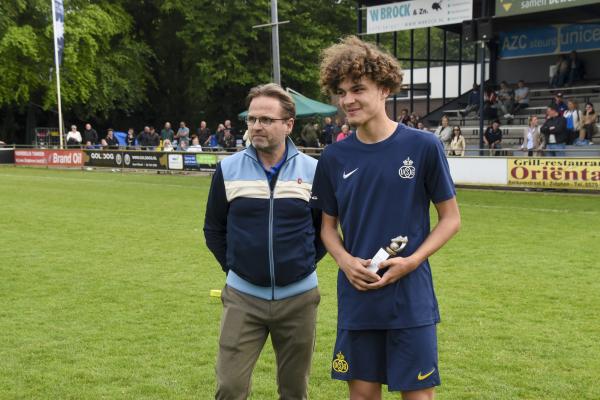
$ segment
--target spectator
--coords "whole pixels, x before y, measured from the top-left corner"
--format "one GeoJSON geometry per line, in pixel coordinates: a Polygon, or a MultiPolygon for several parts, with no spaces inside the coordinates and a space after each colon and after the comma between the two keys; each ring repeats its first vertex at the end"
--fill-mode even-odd
{"type": "Polygon", "coordinates": [[[398,122],[404,124],[404,125],[408,125],[408,123],[410,120],[409,112],[408,109],[405,108],[400,110],[400,115],[398,118],[398,122]]]}
{"type": "Polygon", "coordinates": [[[170,152],[174,150],[174,148],[171,141],[168,139],[164,139],[163,142],[162,150],[166,152],[170,152]]]}
{"type": "Polygon", "coordinates": [[[95,129],[93,129],[90,123],[86,123],[85,128],[83,135],[83,140],[86,144],[86,147],[88,142],[92,145],[94,145],[99,142],[98,141],[98,135],[95,129]]]}
{"type": "Polygon", "coordinates": [[[319,144],[317,134],[317,130],[315,124],[307,123],[303,127],[300,136],[301,145],[305,147],[319,147],[319,144]]]}
{"type": "Polygon", "coordinates": [[[550,156],[556,156],[563,157],[565,154],[564,150],[568,139],[568,132],[566,126],[566,120],[560,114],[557,106],[552,105],[547,107],[546,120],[540,130],[544,137],[548,151],[547,154],[550,156]]]}
{"type": "Polygon", "coordinates": [[[77,147],[81,146],[82,141],[82,137],[80,132],[77,129],[76,125],[72,125],[71,128],[66,137],[66,143],[68,147],[77,147]]]}
{"type": "Polygon", "coordinates": [[[163,129],[162,128],[160,137],[163,142],[168,139],[171,144],[174,139],[174,132],[171,126],[170,122],[166,122],[163,129]]]}
{"type": "Polygon", "coordinates": [[[523,142],[521,148],[522,151],[527,151],[528,156],[543,156],[543,150],[545,146],[545,142],[544,137],[540,132],[538,124],[538,117],[534,115],[530,115],[528,121],[528,126],[525,128],[524,133],[523,142]]]}
{"type": "Polygon", "coordinates": [[[465,109],[459,113],[464,117],[468,116],[472,111],[479,112],[480,96],[480,89],[479,85],[475,83],[470,94],[468,98],[468,103],[465,109]]]}
{"type": "Polygon", "coordinates": [[[335,138],[334,135],[334,131],[335,127],[330,117],[325,117],[324,121],[325,123],[321,132],[322,132],[321,137],[321,142],[325,144],[326,145],[333,143],[335,138]]]}
{"type": "Polygon", "coordinates": [[[107,134],[104,140],[105,145],[103,145],[103,148],[114,149],[118,149],[119,145],[119,143],[115,136],[112,128],[107,129],[107,134]]]}
{"type": "Polygon", "coordinates": [[[592,104],[593,103],[586,103],[585,109],[583,114],[582,127],[579,133],[579,137],[575,144],[578,145],[582,145],[593,144],[592,140],[597,130],[597,115],[592,104]]]}
{"type": "Polygon", "coordinates": [[[161,137],[159,135],[156,131],[156,129],[152,126],[150,127],[149,146],[149,150],[153,151],[154,150],[158,147],[160,146],[161,137]]]}
{"type": "Polygon", "coordinates": [[[500,121],[497,119],[493,121],[492,126],[487,128],[484,135],[484,142],[490,151],[490,155],[497,155],[495,156],[501,155],[499,151],[502,147],[502,132],[500,128],[500,121]]]}
{"type": "Polygon", "coordinates": [[[345,139],[349,136],[350,136],[351,132],[348,125],[344,124],[341,128],[341,131],[338,135],[336,139],[336,142],[339,142],[345,139]]]}
{"type": "Polygon", "coordinates": [[[192,140],[192,145],[188,147],[186,151],[189,152],[203,152],[202,147],[200,144],[199,139],[198,137],[194,137],[192,140]]]}
{"type": "Polygon", "coordinates": [[[189,142],[187,141],[182,141],[184,142],[180,142],[179,147],[178,145],[177,151],[184,152],[186,152],[189,146],[189,142]]]}
{"type": "Polygon", "coordinates": [[[529,88],[525,86],[525,82],[523,80],[519,80],[517,84],[517,88],[515,91],[515,102],[516,104],[513,110],[513,114],[518,114],[520,111],[529,107],[529,88]]]}
{"type": "Polygon", "coordinates": [[[556,64],[555,63],[554,73],[551,77],[550,83],[550,87],[563,87],[567,80],[570,70],[570,66],[568,61],[564,55],[559,55],[559,57],[556,64]]]}
{"type": "Polygon", "coordinates": [[[216,132],[211,134],[204,144],[207,147],[211,148],[213,150],[217,150],[220,146],[220,142],[223,140],[219,140],[220,135],[224,135],[223,130],[224,132],[224,126],[223,124],[219,124],[219,125],[216,132]]]}
{"type": "Polygon", "coordinates": [[[567,105],[567,110],[563,114],[567,124],[568,138],[566,144],[569,145],[573,144],[577,139],[583,124],[583,117],[581,112],[578,108],[577,103],[573,100],[568,100],[567,105]]]}
{"type": "Polygon", "coordinates": [[[139,132],[136,139],[137,139],[138,145],[139,145],[143,148],[148,145],[149,138],[150,134],[150,127],[148,126],[144,126],[143,131],[139,132]]]}
{"type": "Polygon", "coordinates": [[[583,80],[584,74],[584,67],[582,62],[579,58],[575,50],[573,50],[570,54],[568,62],[569,66],[569,75],[567,81],[567,85],[571,85],[577,81],[583,80]]]}
{"type": "Polygon", "coordinates": [[[567,106],[565,102],[563,100],[563,96],[562,92],[559,92],[555,94],[554,98],[550,103],[548,107],[552,107],[554,106],[557,108],[559,115],[563,115],[564,111],[566,111],[568,107],[567,106]]]}
{"type": "Polygon", "coordinates": [[[235,137],[232,129],[227,129],[226,127],[223,132],[223,136],[221,145],[224,149],[231,150],[235,150],[236,146],[236,137],[235,137]]]}
{"type": "Polygon", "coordinates": [[[452,139],[453,134],[452,129],[449,125],[449,119],[447,115],[443,115],[441,119],[440,124],[437,128],[434,133],[437,138],[443,143],[446,149],[450,143],[452,139]]]}
{"type": "Polygon", "coordinates": [[[126,141],[126,145],[128,149],[132,149],[135,147],[136,143],[136,137],[133,128],[129,128],[128,131],[125,141],[126,141]]]}
{"type": "Polygon", "coordinates": [[[199,143],[204,144],[209,137],[211,133],[210,129],[207,126],[207,125],[206,121],[201,121],[200,126],[197,131],[198,139],[199,137],[199,143]]]}
{"type": "Polygon", "coordinates": [[[93,145],[91,141],[86,141],[85,148],[86,149],[94,149],[96,148],[94,144],[93,145]]]}
{"type": "Polygon", "coordinates": [[[463,135],[459,126],[453,126],[453,136],[449,146],[450,150],[448,151],[448,155],[457,156],[464,156],[466,147],[466,143],[463,135]]]}
{"type": "Polygon", "coordinates": [[[416,129],[422,130],[427,132],[430,133],[428,129],[425,125],[423,121],[418,121],[417,124],[416,129]]]}
{"type": "Polygon", "coordinates": [[[484,93],[484,101],[483,118],[488,120],[497,118],[497,112],[496,107],[497,97],[495,91],[490,87],[486,87],[484,93]]]}
{"type": "Polygon", "coordinates": [[[237,139],[237,135],[238,135],[237,131],[233,126],[232,128],[231,121],[229,120],[225,120],[224,123],[224,136],[226,132],[230,132],[230,134],[235,138],[233,139],[237,139]]]}
{"type": "Polygon", "coordinates": [[[515,117],[512,115],[514,106],[514,93],[505,80],[500,83],[500,88],[497,92],[497,101],[495,106],[497,110],[500,110],[500,114],[505,118],[509,119],[513,119],[515,117]]]}
{"type": "Polygon", "coordinates": [[[408,126],[414,128],[416,128],[416,126],[420,118],[419,117],[416,113],[411,113],[409,117],[409,121],[405,124],[408,126]]]}
{"type": "Polygon", "coordinates": [[[180,121],[180,127],[174,137],[178,140],[178,146],[179,150],[183,150],[182,145],[184,141],[186,150],[189,145],[189,129],[186,125],[184,121],[180,121]]]}

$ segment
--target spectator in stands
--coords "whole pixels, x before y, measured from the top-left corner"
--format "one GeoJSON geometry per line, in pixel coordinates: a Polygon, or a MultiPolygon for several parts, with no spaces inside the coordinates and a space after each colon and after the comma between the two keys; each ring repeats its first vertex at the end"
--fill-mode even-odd
{"type": "Polygon", "coordinates": [[[399,123],[403,123],[401,124],[407,125],[410,120],[409,111],[408,109],[404,108],[405,109],[401,109],[400,114],[397,121],[399,123]]]}
{"type": "Polygon", "coordinates": [[[93,129],[90,123],[86,123],[85,128],[83,135],[83,140],[86,144],[86,147],[88,142],[92,145],[94,145],[99,142],[98,141],[98,135],[95,129],[93,129]]]}
{"type": "Polygon", "coordinates": [[[149,150],[155,150],[155,148],[159,147],[161,139],[160,135],[156,132],[156,129],[152,126],[150,126],[149,148],[149,150]]]}
{"type": "Polygon", "coordinates": [[[180,142],[179,147],[178,145],[177,151],[184,152],[186,152],[189,146],[189,142],[187,141],[182,141],[184,142],[180,142]]]}
{"type": "Polygon", "coordinates": [[[201,121],[200,126],[197,131],[197,135],[201,144],[204,144],[209,137],[211,133],[210,129],[207,126],[207,125],[206,121],[201,121]]]}
{"type": "Polygon", "coordinates": [[[487,146],[490,151],[490,155],[497,156],[501,155],[499,151],[502,147],[502,132],[500,128],[500,121],[497,119],[493,121],[492,126],[488,127],[483,137],[485,145],[487,146]]]}
{"type": "Polygon", "coordinates": [[[528,121],[528,126],[525,128],[524,133],[523,142],[521,148],[522,151],[527,151],[528,156],[543,156],[543,150],[545,146],[544,136],[540,132],[538,124],[538,117],[534,115],[530,115],[528,121]]]}
{"type": "Polygon", "coordinates": [[[429,132],[428,128],[426,126],[423,121],[418,121],[417,124],[416,129],[417,129],[429,132]]]}
{"type": "Polygon", "coordinates": [[[169,121],[164,124],[163,130],[162,128],[160,137],[163,142],[168,139],[171,143],[174,139],[174,132],[169,121]]]}
{"type": "Polygon", "coordinates": [[[219,140],[220,135],[224,135],[223,130],[224,132],[224,126],[223,124],[219,124],[216,132],[212,133],[209,137],[204,144],[204,146],[209,148],[213,150],[217,150],[220,146],[220,142],[223,140],[219,140]]]}
{"type": "Polygon", "coordinates": [[[560,87],[564,86],[568,79],[569,74],[570,70],[570,66],[568,61],[564,55],[559,55],[557,62],[554,69],[555,69],[554,73],[551,78],[550,83],[550,87],[560,87]]]}
{"type": "Polygon", "coordinates": [[[328,145],[334,142],[334,124],[332,123],[332,119],[329,117],[325,117],[324,121],[324,125],[322,130],[321,133],[321,143],[328,145]]]}
{"type": "Polygon", "coordinates": [[[72,124],[71,128],[66,137],[66,143],[68,147],[77,147],[81,146],[82,140],[81,132],[77,131],[77,126],[72,124]]]}
{"type": "Polygon", "coordinates": [[[420,117],[415,113],[411,113],[409,117],[409,121],[405,124],[410,127],[415,128],[418,123],[418,122],[420,119],[420,117]]]}
{"type": "Polygon", "coordinates": [[[540,130],[544,137],[548,151],[546,155],[564,157],[565,153],[564,151],[568,137],[567,124],[565,118],[560,115],[557,105],[552,105],[547,108],[546,119],[540,130]]]}
{"type": "Polygon", "coordinates": [[[567,104],[563,101],[563,96],[562,92],[559,92],[555,94],[554,98],[550,103],[548,107],[552,107],[555,106],[561,116],[563,115],[564,111],[566,111],[568,107],[567,108],[567,104]]]}
{"type": "Polygon", "coordinates": [[[495,107],[499,110],[501,115],[505,118],[509,119],[513,119],[515,117],[512,115],[514,106],[514,93],[506,81],[502,81],[500,84],[500,88],[497,92],[497,101],[495,107]]]}
{"type": "Polygon", "coordinates": [[[437,128],[434,133],[437,138],[443,143],[445,148],[449,148],[448,147],[452,139],[453,134],[452,129],[449,125],[449,119],[447,115],[443,115],[441,119],[440,124],[437,128]]]}
{"type": "MultiPolygon", "coordinates": [[[[225,132],[225,128],[224,124],[219,124],[216,131],[214,136],[216,138],[217,142],[217,147],[223,147],[223,140],[225,132]]],[[[209,146],[213,147],[211,142],[211,145],[209,146]]],[[[213,139],[210,140],[214,140],[214,138],[213,139]]]]}
{"type": "Polygon", "coordinates": [[[463,135],[459,126],[453,126],[453,136],[449,146],[450,150],[448,151],[448,155],[455,156],[464,156],[466,147],[466,143],[463,135]]]}
{"type": "Polygon", "coordinates": [[[514,93],[515,95],[515,106],[513,110],[513,114],[518,114],[520,111],[529,107],[529,88],[525,84],[524,80],[519,80],[517,84],[517,88],[514,93]]]}
{"type": "Polygon", "coordinates": [[[128,149],[132,149],[135,147],[136,143],[136,137],[133,128],[129,128],[128,131],[126,138],[126,145],[128,149]]]}
{"type": "Polygon", "coordinates": [[[495,92],[492,87],[486,87],[484,93],[484,107],[482,115],[484,119],[488,119],[488,120],[497,118],[497,112],[496,107],[497,97],[495,92]]]}
{"type": "Polygon", "coordinates": [[[85,145],[85,149],[94,149],[96,148],[94,144],[91,143],[91,141],[86,141],[85,145]]]}
{"type": "Polygon", "coordinates": [[[319,147],[316,125],[317,124],[307,123],[303,127],[300,136],[300,145],[306,147],[319,147]]]}
{"type": "Polygon", "coordinates": [[[180,121],[180,127],[174,137],[177,139],[178,143],[178,149],[184,151],[182,147],[182,143],[185,142],[185,146],[186,150],[189,145],[190,136],[189,135],[189,129],[184,121],[180,121]]]}
{"type": "Polygon", "coordinates": [[[104,140],[105,146],[103,146],[104,148],[113,149],[118,149],[119,145],[118,139],[114,136],[114,132],[112,128],[107,129],[107,134],[104,140]]]}
{"type": "Polygon", "coordinates": [[[199,139],[197,136],[192,139],[192,145],[188,147],[186,151],[189,152],[203,152],[202,147],[200,144],[199,139]]]}
{"type": "Polygon", "coordinates": [[[225,127],[224,131],[224,135],[226,132],[230,132],[234,139],[238,139],[238,134],[237,130],[233,127],[232,128],[231,121],[229,120],[225,120],[224,123],[224,127],[225,127]]]}
{"type": "Polygon", "coordinates": [[[236,137],[235,137],[232,129],[229,129],[225,128],[222,141],[222,146],[224,149],[231,150],[235,150],[236,146],[236,137]]]}
{"type": "Polygon", "coordinates": [[[137,139],[138,145],[142,147],[143,148],[148,145],[148,142],[150,134],[150,127],[148,126],[144,126],[143,130],[139,132],[136,139],[137,139]]]}
{"type": "Polygon", "coordinates": [[[592,140],[597,131],[597,115],[592,104],[593,103],[586,103],[585,109],[583,113],[582,127],[581,127],[578,140],[574,143],[577,145],[584,145],[593,144],[592,140]]]}
{"type": "Polygon", "coordinates": [[[570,54],[568,62],[569,64],[569,73],[568,78],[566,82],[567,85],[571,85],[577,81],[583,80],[584,74],[584,67],[582,62],[579,58],[575,50],[573,50],[570,54]]]}
{"type": "Polygon", "coordinates": [[[348,125],[346,124],[345,124],[341,126],[341,131],[338,135],[336,139],[336,142],[339,142],[345,139],[349,136],[350,136],[351,132],[348,125]]]}
{"type": "Polygon", "coordinates": [[[568,100],[567,105],[567,110],[563,113],[563,117],[566,119],[567,125],[568,134],[567,145],[571,145],[576,141],[578,137],[583,124],[583,117],[581,112],[578,108],[577,103],[573,100],[568,100]]]}
{"type": "Polygon", "coordinates": [[[174,148],[171,141],[169,139],[165,139],[163,140],[162,151],[169,152],[173,151],[174,149],[174,148]]]}
{"type": "Polygon", "coordinates": [[[479,85],[475,83],[471,92],[468,98],[468,103],[465,109],[459,113],[464,117],[468,116],[472,112],[479,112],[480,96],[480,89],[479,85]]]}

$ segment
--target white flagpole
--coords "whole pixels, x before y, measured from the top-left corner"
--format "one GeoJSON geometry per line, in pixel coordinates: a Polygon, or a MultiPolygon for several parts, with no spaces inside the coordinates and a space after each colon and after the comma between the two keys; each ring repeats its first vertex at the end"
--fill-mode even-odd
{"type": "Polygon", "coordinates": [[[59,123],[59,141],[60,149],[63,149],[63,127],[62,110],[61,103],[60,80],[60,74],[58,54],[58,47],[56,33],[56,25],[55,4],[55,0],[51,0],[52,8],[53,30],[54,36],[54,55],[56,76],[57,92],[57,100],[59,123]]]}

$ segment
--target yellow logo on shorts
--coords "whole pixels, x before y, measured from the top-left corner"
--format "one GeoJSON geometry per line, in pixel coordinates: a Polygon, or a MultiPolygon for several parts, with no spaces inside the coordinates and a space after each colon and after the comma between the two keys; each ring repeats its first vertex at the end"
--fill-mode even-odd
{"type": "Polygon", "coordinates": [[[417,378],[419,382],[426,379],[434,373],[435,369],[435,366],[431,371],[423,375],[420,371],[417,378]]]}
{"type": "Polygon", "coordinates": [[[349,366],[347,362],[346,363],[344,355],[340,352],[338,352],[332,366],[334,371],[341,373],[345,373],[348,372],[349,366]]]}

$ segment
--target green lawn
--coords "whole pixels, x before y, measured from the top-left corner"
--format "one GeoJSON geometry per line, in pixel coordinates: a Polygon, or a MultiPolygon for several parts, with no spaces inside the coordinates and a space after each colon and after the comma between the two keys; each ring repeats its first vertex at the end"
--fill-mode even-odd
{"type": "MultiPolygon", "coordinates": [[[[0,167],[0,399],[211,399],[214,387],[214,365],[221,307],[218,299],[209,297],[209,290],[223,287],[224,275],[204,245],[202,230],[204,206],[210,181],[208,177],[128,174],[0,167]]],[[[600,399],[600,352],[600,200],[599,196],[460,190],[458,196],[464,223],[460,234],[432,259],[435,284],[443,321],[439,326],[441,385],[437,399],[600,399]]],[[[329,400],[346,398],[345,384],[329,379],[336,319],[335,266],[328,256],[318,267],[322,299],[319,311],[318,337],[311,378],[310,398],[329,400]]],[[[255,369],[252,399],[276,399],[273,352],[267,347],[255,369]]],[[[386,399],[400,398],[386,394],[386,399]]]]}

